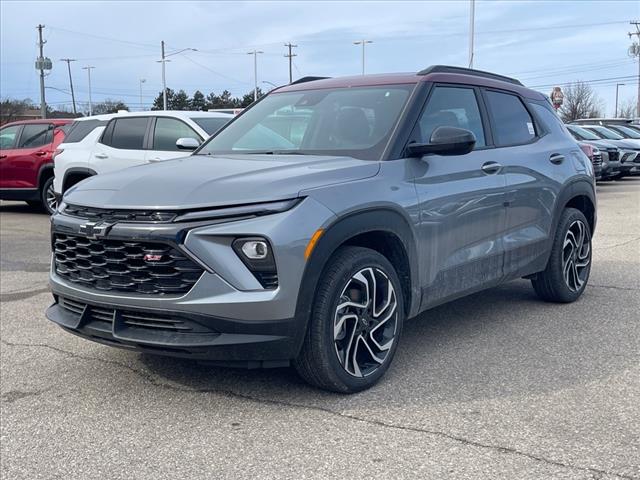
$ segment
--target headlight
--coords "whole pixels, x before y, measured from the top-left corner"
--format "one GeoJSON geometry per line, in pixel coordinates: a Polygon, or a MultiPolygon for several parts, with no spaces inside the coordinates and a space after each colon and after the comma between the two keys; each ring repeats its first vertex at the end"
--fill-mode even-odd
{"type": "Polygon", "coordinates": [[[226,207],[215,208],[189,212],[179,216],[173,221],[177,222],[190,221],[195,221],[236,217],[249,217],[260,216],[279,213],[289,210],[298,204],[303,198],[296,198],[296,199],[245,205],[226,207]]]}
{"type": "Polygon", "coordinates": [[[275,289],[278,285],[278,275],[272,248],[267,240],[261,237],[252,237],[250,238],[238,238],[232,244],[233,249],[244,264],[251,272],[265,289],[275,289]]]}

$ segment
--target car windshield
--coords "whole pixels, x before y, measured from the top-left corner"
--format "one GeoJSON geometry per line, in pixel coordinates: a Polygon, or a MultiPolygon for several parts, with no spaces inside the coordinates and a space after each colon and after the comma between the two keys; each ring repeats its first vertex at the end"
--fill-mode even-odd
{"type": "Polygon", "coordinates": [[[209,136],[216,132],[232,119],[230,115],[229,117],[191,117],[191,119],[203,129],[209,136]]]}
{"type": "Polygon", "coordinates": [[[567,127],[572,133],[578,136],[578,139],[585,140],[600,140],[601,138],[592,132],[583,128],[571,125],[567,127]]]}
{"type": "Polygon", "coordinates": [[[607,139],[620,140],[624,138],[620,135],[607,128],[599,126],[595,126],[593,127],[589,127],[589,129],[597,134],[602,138],[607,139]]]}
{"type": "Polygon", "coordinates": [[[631,128],[626,127],[626,126],[617,125],[614,127],[615,131],[627,138],[636,139],[640,139],[640,133],[631,128]]]}
{"type": "Polygon", "coordinates": [[[414,85],[410,84],[310,90],[275,93],[269,95],[239,116],[236,120],[205,144],[196,154],[295,154],[340,155],[369,160],[379,160],[388,142],[397,121],[414,85]]]}

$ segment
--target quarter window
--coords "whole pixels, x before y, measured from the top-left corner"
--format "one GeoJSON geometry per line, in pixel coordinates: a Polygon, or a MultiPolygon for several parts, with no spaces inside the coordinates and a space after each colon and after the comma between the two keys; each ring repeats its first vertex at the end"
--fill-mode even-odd
{"type": "Polygon", "coordinates": [[[20,138],[20,142],[17,148],[37,148],[51,143],[53,139],[53,126],[48,124],[26,124],[20,138]]]}
{"type": "Polygon", "coordinates": [[[200,136],[190,127],[182,121],[170,118],[158,117],[156,122],[153,140],[153,150],[166,151],[175,151],[179,150],[175,142],[180,138],[193,138],[200,142],[201,140],[200,136]]]}
{"type": "Polygon", "coordinates": [[[470,88],[436,86],[429,99],[428,103],[419,121],[419,137],[421,143],[429,143],[434,130],[439,127],[446,126],[462,128],[473,132],[476,138],[476,148],[486,145],[482,120],[474,90],[470,88]]]}
{"type": "Polygon", "coordinates": [[[144,140],[148,121],[148,117],[136,117],[134,118],[122,118],[115,120],[110,141],[110,143],[107,138],[107,144],[114,148],[136,150],[142,150],[144,145],[144,140]]]}
{"type": "Polygon", "coordinates": [[[520,99],[515,95],[491,91],[487,91],[486,96],[492,115],[494,122],[494,139],[497,146],[508,146],[528,143],[534,139],[536,135],[535,126],[532,118],[520,99]]]}

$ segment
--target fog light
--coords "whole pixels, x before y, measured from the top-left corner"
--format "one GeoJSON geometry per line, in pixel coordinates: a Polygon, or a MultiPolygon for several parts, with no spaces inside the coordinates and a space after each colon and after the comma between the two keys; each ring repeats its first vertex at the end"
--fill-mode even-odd
{"type": "Polygon", "coordinates": [[[255,260],[263,260],[267,258],[268,254],[268,245],[265,241],[259,240],[250,240],[243,243],[241,249],[243,253],[248,259],[255,260]]]}

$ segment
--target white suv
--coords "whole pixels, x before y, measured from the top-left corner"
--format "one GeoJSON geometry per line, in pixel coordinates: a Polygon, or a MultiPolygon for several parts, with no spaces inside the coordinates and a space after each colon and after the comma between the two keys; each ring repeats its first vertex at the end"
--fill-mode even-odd
{"type": "Polygon", "coordinates": [[[146,163],[161,161],[184,156],[186,150],[193,150],[212,134],[224,126],[234,116],[227,113],[194,111],[151,111],[147,112],[127,112],[80,118],[73,123],[64,143],[60,144],[54,155],[54,191],[58,197],[73,185],[88,177],[146,163]]]}

